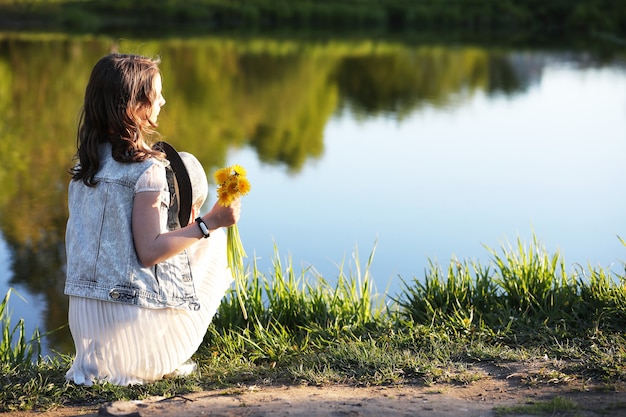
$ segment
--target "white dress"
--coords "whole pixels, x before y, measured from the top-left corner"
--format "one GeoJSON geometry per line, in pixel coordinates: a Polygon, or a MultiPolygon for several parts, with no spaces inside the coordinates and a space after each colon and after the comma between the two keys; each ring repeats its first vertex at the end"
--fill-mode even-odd
{"type": "MultiPolygon", "coordinates": [[[[162,379],[165,375],[182,370],[201,344],[208,327],[233,279],[227,264],[226,249],[226,234],[220,229],[211,233],[210,238],[201,240],[189,249],[193,279],[201,307],[197,312],[170,308],[151,309],[130,305],[74,296],[69,296],[69,324],[76,350],[76,356],[65,378],[78,384],[90,385],[95,382],[107,381],[117,385],[141,384],[162,379]]],[[[155,164],[138,181],[135,192],[160,191],[166,180],[164,170],[155,164]]],[[[166,219],[161,219],[163,232],[167,230],[166,219]]]]}

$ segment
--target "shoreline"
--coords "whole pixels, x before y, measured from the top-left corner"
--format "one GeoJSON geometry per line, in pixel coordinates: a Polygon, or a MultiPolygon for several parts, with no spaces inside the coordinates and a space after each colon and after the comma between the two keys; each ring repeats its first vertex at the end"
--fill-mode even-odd
{"type": "Polygon", "coordinates": [[[292,384],[240,384],[235,387],[199,391],[167,397],[152,396],[139,400],[113,401],[90,405],[61,406],[47,411],[15,411],[3,413],[8,417],[53,417],[140,416],[144,417],[171,416],[189,417],[202,415],[238,417],[251,416],[284,416],[297,417],[349,415],[359,417],[398,416],[443,417],[473,416],[492,417],[503,415],[551,415],[589,417],[617,417],[626,414],[626,393],[623,386],[603,387],[587,386],[585,381],[572,378],[559,381],[531,382],[533,374],[542,363],[514,363],[504,367],[481,366],[483,374],[480,379],[463,384],[443,383],[411,385],[359,386],[336,384],[315,386],[292,384]]]}

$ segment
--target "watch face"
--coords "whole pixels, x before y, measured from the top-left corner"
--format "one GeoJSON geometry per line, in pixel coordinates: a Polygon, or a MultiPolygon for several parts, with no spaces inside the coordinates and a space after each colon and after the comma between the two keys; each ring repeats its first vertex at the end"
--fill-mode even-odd
{"type": "Polygon", "coordinates": [[[205,238],[208,238],[210,235],[208,228],[204,222],[199,216],[196,220],[197,223],[203,234],[205,238]]]}

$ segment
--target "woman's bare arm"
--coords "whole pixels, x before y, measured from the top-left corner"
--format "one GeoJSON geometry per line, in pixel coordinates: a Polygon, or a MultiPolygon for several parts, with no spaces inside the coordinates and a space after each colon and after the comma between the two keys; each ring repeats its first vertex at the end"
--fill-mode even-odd
{"type": "MultiPolygon", "coordinates": [[[[195,222],[174,231],[161,233],[160,226],[160,192],[152,191],[136,193],[133,205],[132,220],[132,229],[135,248],[140,261],[144,266],[148,267],[165,260],[183,251],[203,237],[202,233],[195,222]]],[[[239,220],[241,207],[240,199],[236,199],[230,207],[223,207],[217,204],[206,214],[202,218],[211,231],[223,227],[231,226],[239,220]]]]}

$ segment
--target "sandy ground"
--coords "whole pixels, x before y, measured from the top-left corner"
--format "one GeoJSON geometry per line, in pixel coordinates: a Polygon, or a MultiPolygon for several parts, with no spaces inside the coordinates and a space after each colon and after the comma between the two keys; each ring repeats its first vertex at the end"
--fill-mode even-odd
{"type": "Polygon", "coordinates": [[[486,372],[481,379],[466,385],[437,384],[433,385],[372,387],[333,386],[248,386],[219,390],[198,392],[170,398],[155,397],[139,401],[124,401],[94,405],[90,407],[63,407],[44,412],[13,412],[2,414],[7,417],[125,416],[129,417],[172,416],[190,417],[195,416],[262,417],[266,416],[317,417],[353,416],[358,417],[394,417],[407,416],[430,417],[457,417],[461,416],[492,417],[505,415],[518,416],[537,415],[529,407],[539,404],[545,404],[557,397],[565,399],[571,410],[561,407],[559,411],[547,410],[539,414],[544,416],[607,417],[626,416],[626,390],[613,385],[610,391],[575,379],[560,379],[557,383],[550,381],[527,385],[533,371],[509,368],[501,372],[486,372]]]}

